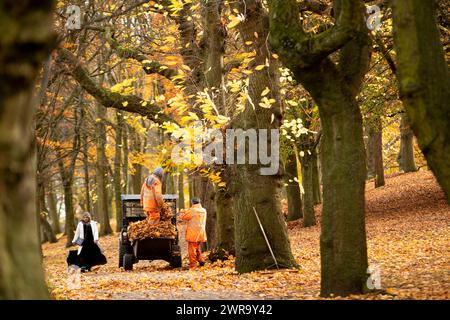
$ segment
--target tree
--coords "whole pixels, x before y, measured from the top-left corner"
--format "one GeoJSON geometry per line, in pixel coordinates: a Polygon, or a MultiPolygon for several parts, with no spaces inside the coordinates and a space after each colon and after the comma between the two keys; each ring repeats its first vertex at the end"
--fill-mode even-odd
{"type": "Polygon", "coordinates": [[[450,97],[450,83],[448,67],[441,42],[437,24],[435,10],[437,1],[404,0],[393,0],[392,4],[393,16],[394,42],[397,53],[397,76],[401,99],[404,105],[410,125],[430,168],[433,172],[446,195],[448,201],[450,204],[450,145],[447,141],[450,141],[450,109],[449,101],[450,97]]]}
{"type": "Polygon", "coordinates": [[[54,42],[51,19],[53,1],[42,1],[38,3],[30,1],[2,1],[0,5],[0,19],[4,28],[10,31],[0,33],[0,42],[2,49],[0,60],[2,67],[0,71],[0,146],[0,187],[2,191],[0,210],[0,299],[44,299],[48,297],[41,261],[38,239],[38,227],[35,206],[35,143],[33,129],[34,104],[33,95],[34,84],[43,62],[47,57],[54,42]]]}
{"type": "Polygon", "coordinates": [[[366,133],[368,137],[367,147],[368,173],[368,178],[374,178],[375,182],[375,188],[382,187],[385,183],[384,174],[382,146],[382,124],[381,117],[378,113],[371,116],[371,121],[367,120],[366,129],[366,133]]]}
{"type": "Polygon", "coordinates": [[[401,117],[400,128],[400,150],[397,159],[398,164],[400,169],[404,172],[413,172],[417,171],[417,167],[415,163],[414,154],[414,135],[408,123],[408,118],[406,114],[402,113],[401,117]]]}
{"type": "Polygon", "coordinates": [[[293,148],[288,151],[287,157],[284,163],[284,182],[286,186],[286,190],[288,207],[288,212],[287,221],[293,221],[302,218],[303,214],[302,209],[302,204],[301,193],[299,185],[298,176],[297,161],[297,157],[295,152],[293,148]]]}
{"type": "MultiPolygon", "coordinates": [[[[279,266],[290,268],[298,266],[292,254],[285,224],[280,205],[281,179],[280,173],[273,175],[260,175],[261,164],[235,165],[233,169],[234,188],[238,191],[234,193],[233,206],[235,226],[236,270],[242,273],[274,267],[274,262],[260,229],[254,211],[258,214],[279,266]]],[[[256,54],[251,66],[265,65],[264,70],[256,70],[249,75],[249,98],[244,110],[232,120],[232,127],[244,129],[266,129],[277,128],[281,125],[282,111],[280,102],[278,64],[267,47],[266,42],[268,35],[269,20],[261,1],[254,0],[236,4],[238,11],[247,18],[238,25],[239,31],[246,50],[250,51],[254,50],[256,54]],[[250,101],[260,102],[262,92],[267,88],[271,91],[267,96],[275,101],[269,108],[258,107],[258,113],[253,108],[250,101]]],[[[269,144],[276,143],[268,138],[269,144]]]]}
{"type": "MultiPolygon", "coordinates": [[[[315,225],[316,223],[314,208],[314,163],[317,143],[313,133],[309,132],[308,133],[300,136],[299,150],[301,150],[300,163],[301,161],[302,183],[304,191],[303,204],[303,227],[309,227],[315,225]]],[[[304,111],[302,115],[303,124],[308,130],[311,125],[310,116],[310,112],[304,111]]]]}
{"type": "Polygon", "coordinates": [[[59,213],[57,207],[57,201],[56,197],[55,192],[53,189],[53,182],[51,181],[48,189],[47,200],[49,208],[49,214],[51,221],[53,231],[57,234],[61,232],[61,228],[59,218],[59,213]]]}
{"type": "Polygon", "coordinates": [[[56,148],[55,152],[57,156],[57,162],[63,187],[64,194],[65,216],[65,233],[67,237],[66,247],[71,247],[75,229],[75,217],[73,185],[75,166],[78,154],[80,150],[80,125],[82,121],[79,117],[79,110],[75,107],[74,114],[74,118],[72,142],[72,149],[67,156],[64,152],[63,148],[56,148]]]}
{"type": "Polygon", "coordinates": [[[366,283],[367,257],[364,208],[364,194],[366,171],[361,114],[355,98],[359,90],[370,61],[370,42],[365,22],[363,2],[358,0],[343,1],[333,0],[333,8],[336,25],[316,35],[305,32],[300,19],[299,7],[295,0],[280,1],[272,0],[269,2],[270,18],[270,43],[279,54],[284,65],[292,71],[295,77],[311,95],[318,106],[322,125],[321,158],[323,181],[323,203],[321,233],[321,295],[327,296],[331,294],[344,295],[364,292],[366,283]],[[339,51],[337,64],[330,58],[330,54],[339,51]]]}
{"type": "Polygon", "coordinates": [[[115,142],[114,167],[114,192],[115,204],[116,226],[116,232],[120,231],[122,226],[122,212],[121,214],[122,206],[121,201],[122,187],[121,170],[122,172],[121,161],[122,157],[123,141],[123,133],[124,121],[123,116],[120,111],[116,111],[115,142]]]}

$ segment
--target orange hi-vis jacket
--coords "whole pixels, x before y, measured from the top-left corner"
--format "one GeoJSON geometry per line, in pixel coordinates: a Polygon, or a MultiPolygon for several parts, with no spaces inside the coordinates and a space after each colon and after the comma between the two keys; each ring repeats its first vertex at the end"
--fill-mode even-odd
{"type": "Polygon", "coordinates": [[[158,219],[160,214],[159,215],[159,211],[164,201],[162,194],[162,185],[160,180],[157,176],[152,175],[153,184],[149,187],[145,180],[143,184],[141,190],[141,206],[143,206],[143,210],[147,213],[150,219],[158,219]]]}
{"type": "Polygon", "coordinates": [[[187,220],[188,222],[186,230],[186,241],[191,242],[206,242],[207,241],[205,226],[206,228],[206,219],[207,213],[205,209],[199,204],[194,204],[191,208],[181,213],[180,218],[182,220],[187,220]]]}

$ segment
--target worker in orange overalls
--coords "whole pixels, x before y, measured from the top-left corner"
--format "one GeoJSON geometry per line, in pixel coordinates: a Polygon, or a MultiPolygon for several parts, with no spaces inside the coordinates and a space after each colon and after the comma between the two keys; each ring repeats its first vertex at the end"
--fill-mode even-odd
{"type": "Polygon", "coordinates": [[[160,211],[164,201],[163,199],[162,192],[163,168],[157,167],[151,175],[146,178],[142,186],[141,191],[141,205],[146,213],[148,218],[149,223],[154,224],[159,223],[160,219],[160,211]]]}
{"type": "Polygon", "coordinates": [[[206,210],[202,206],[199,198],[191,198],[191,207],[187,210],[180,210],[180,219],[188,221],[186,231],[186,240],[188,243],[188,248],[190,267],[192,269],[197,267],[198,265],[203,266],[205,262],[202,254],[200,246],[202,242],[206,242],[206,218],[207,214],[206,210]]]}

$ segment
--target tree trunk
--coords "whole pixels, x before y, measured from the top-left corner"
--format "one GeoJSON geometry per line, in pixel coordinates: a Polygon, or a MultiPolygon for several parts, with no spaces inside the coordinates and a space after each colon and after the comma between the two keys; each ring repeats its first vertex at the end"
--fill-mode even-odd
{"type": "Polygon", "coordinates": [[[450,83],[448,67],[445,57],[436,20],[436,1],[408,0],[392,0],[393,18],[394,42],[397,54],[397,75],[401,98],[407,113],[410,125],[418,141],[419,146],[427,160],[429,166],[433,172],[446,195],[448,201],[450,204],[450,116],[450,83]]]}
{"type": "Polygon", "coordinates": [[[321,294],[325,296],[332,294],[346,295],[365,290],[367,262],[364,204],[364,191],[366,174],[364,146],[362,136],[362,120],[358,106],[354,98],[342,90],[337,83],[333,83],[333,77],[320,80],[313,76],[315,82],[302,81],[316,101],[319,106],[323,135],[321,147],[321,157],[323,169],[323,202],[321,234],[321,294]]]}
{"type": "Polygon", "coordinates": [[[372,129],[372,124],[367,123],[365,127],[366,144],[366,148],[367,170],[367,179],[372,179],[375,175],[374,155],[375,130],[372,129]]]}
{"type": "Polygon", "coordinates": [[[195,192],[194,191],[195,187],[194,178],[192,175],[189,175],[188,178],[189,197],[189,202],[190,204],[190,200],[194,197],[195,192]]]}
{"type": "Polygon", "coordinates": [[[271,13],[271,43],[277,50],[286,66],[290,68],[296,78],[311,95],[318,105],[322,127],[321,160],[323,179],[323,203],[320,247],[321,253],[321,295],[328,296],[332,294],[345,295],[364,292],[366,283],[367,257],[365,225],[365,209],[364,193],[366,173],[365,154],[363,139],[362,119],[356,98],[369,65],[371,45],[365,22],[363,2],[358,0],[333,0],[333,8],[338,26],[319,35],[306,34],[299,19],[298,5],[295,0],[286,0],[282,2],[268,0],[271,13]],[[328,55],[339,50],[338,64],[331,60],[328,55]]]}
{"type": "Polygon", "coordinates": [[[65,160],[61,149],[55,149],[57,155],[58,161],[57,161],[64,191],[65,217],[65,233],[67,237],[66,247],[71,247],[75,229],[75,220],[73,200],[73,192],[72,187],[77,156],[79,152],[81,136],[80,135],[80,125],[82,121],[78,119],[78,112],[75,108],[74,115],[74,131],[72,145],[72,152],[70,160],[70,163],[66,169],[65,164],[65,160]]]}
{"type": "MultiPolygon", "coordinates": [[[[131,175],[131,182],[132,192],[135,194],[140,194],[143,181],[142,172],[142,165],[135,163],[134,166],[134,171],[135,169],[134,175],[131,175]]],[[[135,150],[135,152],[141,152],[141,142],[138,133],[137,134],[133,128],[132,131],[132,139],[131,144],[132,150],[135,150]]]]}
{"type": "Polygon", "coordinates": [[[100,224],[99,234],[102,236],[112,234],[112,229],[110,225],[109,218],[107,183],[107,161],[105,153],[106,137],[106,133],[105,126],[103,122],[106,115],[106,109],[100,104],[96,102],[97,119],[99,119],[96,124],[96,148],[97,154],[96,169],[97,175],[96,173],[97,186],[96,190],[97,196],[97,213],[100,224]]]}
{"type": "Polygon", "coordinates": [[[123,187],[123,192],[124,194],[129,193],[128,190],[129,183],[128,182],[128,158],[129,154],[128,145],[128,128],[125,121],[124,120],[123,127],[122,131],[123,130],[122,134],[123,134],[123,163],[122,171],[123,187]]]}
{"type": "Polygon", "coordinates": [[[88,212],[93,213],[92,211],[90,189],[89,165],[88,150],[88,142],[87,133],[84,131],[81,135],[82,139],[83,157],[84,182],[85,201],[86,205],[85,210],[88,212]]]}
{"type": "Polygon", "coordinates": [[[121,196],[122,192],[121,169],[121,160],[122,138],[123,118],[121,112],[116,112],[116,118],[117,124],[115,129],[116,135],[115,147],[114,166],[114,189],[115,207],[116,229],[118,233],[121,229],[122,220],[121,217],[121,196]]]}
{"type": "MultiPolygon", "coordinates": [[[[56,243],[57,241],[57,239],[53,230],[50,224],[47,219],[47,214],[45,214],[44,212],[40,214],[40,221],[42,230],[45,236],[46,241],[47,241],[51,243],[56,243]]],[[[45,241],[42,241],[42,243],[45,242],[45,241]]]]}
{"type": "Polygon", "coordinates": [[[166,194],[175,194],[176,192],[175,185],[175,181],[173,173],[167,173],[164,178],[165,182],[163,187],[164,187],[163,193],[166,194]]]}
{"type": "Polygon", "coordinates": [[[368,145],[367,149],[368,159],[368,178],[374,178],[375,184],[375,188],[377,188],[385,185],[384,172],[383,160],[382,141],[382,124],[381,119],[379,115],[374,115],[371,123],[367,124],[368,145]]]}
{"type": "Polygon", "coordinates": [[[322,201],[321,183],[320,182],[321,178],[320,177],[320,171],[317,147],[312,150],[311,149],[312,154],[313,174],[313,189],[314,205],[319,205],[322,201]]]}
{"type": "Polygon", "coordinates": [[[72,182],[72,178],[66,174],[64,167],[63,169],[62,161],[59,161],[60,172],[63,186],[64,195],[65,217],[65,233],[67,237],[66,247],[70,247],[72,244],[72,240],[74,236],[75,226],[75,219],[73,201],[72,182]]]}
{"type": "MultiPolygon", "coordinates": [[[[36,209],[36,216],[38,223],[38,231],[39,243],[42,244],[48,242],[49,240],[42,224],[42,219],[41,215],[43,208],[44,210],[45,204],[45,202],[43,207],[40,195],[41,193],[40,189],[42,189],[39,182],[37,182],[36,195],[35,201],[36,203],[35,207],[36,209]]],[[[42,247],[40,250],[42,256],[42,247]]]]}
{"type": "Polygon", "coordinates": [[[398,164],[401,171],[405,172],[414,172],[418,170],[416,166],[414,156],[414,135],[408,123],[407,115],[404,112],[401,117],[400,130],[400,150],[397,159],[398,164]]]}
{"type": "Polygon", "coordinates": [[[288,207],[288,212],[287,221],[293,221],[302,218],[303,215],[301,193],[299,185],[298,176],[297,161],[296,154],[294,150],[290,150],[286,160],[285,165],[284,182],[286,186],[287,199],[288,207]]]}
{"type": "MultiPolygon", "coordinates": [[[[314,208],[314,185],[313,174],[314,166],[313,161],[317,159],[312,155],[316,148],[316,141],[312,132],[309,132],[300,136],[300,142],[298,148],[302,153],[300,159],[301,164],[302,180],[303,189],[304,191],[302,207],[303,213],[303,227],[309,227],[315,225],[316,223],[314,208]]],[[[301,112],[301,117],[304,127],[309,130],[311,125],[310,117],[311,109],[309,108],[301,112]]]]}
{"type": "Polygon", "coordinates": [[[217,244],[216,248],[219,250],[224,250],[233,255],[235,255],[235,244],[234,239],[235,235],[234,218],[232,207],[233,205],[232,198],[227,187],[227,189],[218,189],[215,194],[216,212],[216,228],[215,226],[217,244]]]}
{"type": "Polygon", "coordinates": [[[50,182],[50,186],[47,197],[47,200],[49,208],[50,217],[52,225],[53,231],[54,229],[55,234],[57,234],[61,232],[61,228],[59,218],[59,214],[57,208],[57,202],[55,193],[53,189],[52,182],[50,182]]]}
{"type": "Polygon", "coordinates": [[[46,205],[45,196],[45,189],[42,183],[38,181],[37,186],[37,212],[39,219],[40,223],[40,227],[44,236],[41,240],[41,243],[47,242],[53,243],[57,242],[55,234],[50,224],[47,219],[49,211],[46,205]]]}
{"type": "MultiPolygon", "coordinates": [[[[222,22],[221,15],[223,7],[223,0],[216,1],[202,1],[202,11],[204,36],[202,40],[203,47],[204,75],[204,86],[208,91],[218,111],[222,115],[226,115],[224,83],[224,73],[223,56],[225,49],[225,44],[226,30],[222,22]]],[[[224,245],[224,249],[233,253],[233,232],[227,232],[230,228],[230,218],[230,209],[223,210],[225,205],[229,204],[227,197],[222,196],[227,190],[217,191],[211,183],[206,183],[206,196],[209,202],[209,210],[213,210],[207,221],[207,230],[211,238],[208,242],[208,248],[214,248],[219,242],[219,246],[224,245]],[[220,238],[225,235],[232,237],[227,240],[220,238]],[[220,196],[217,192],[221,192],[220,196]]]]}
{"type": "Polygon", "coordinates": [[[178,202],[178,208],[183,209],[185,208],[184,183],[184,175],[181,171],[178,177],[178,197],[179,195],[178,202]]]}
{"type": "Polygon", "coordinates": [[[300,158],[301,163],[302,181],[304,191],[303,202],[303,227],[308,227],[312,226],[316,224],[314,209],[314,201],[313,178],[313,157],[308,153],[312,151],[307,150],[304,153],[303,157],[300,158]]]}
{"type": "Polygon", "coordinates": [[[383,148],[382,139],[382,125],[381,120],[380,118],[377,122],[377,126],[375,135],[374,144],[374,150],[375,178],[375,188],[377,188],[385,185],[384,171],[383,158],[383,153],[382,146],[383,148]]]}
{"type": "MultiPolygon", "coordinates": [[[[291,268],[297,266],[291,251],[286,225],[280,206],[281,201],[280,196],[282,184],[280,171],[274,175],[261,175],[261,164],[234,165],[233,178],[233,207],[235,223],[236,270],[240,273],[266,269],[275,267],[275,263],[261,230],[255,214],[255,210],[258,215],[276,259],[279,267],[284,268],[291,268]]],[[[258,110],[254,111],[252,106],[248,102],[244,111],[233,120],[233,128],[251,129],[277,129],[281,125],[282,111],[280,106],[278,65],[267,48],[268,26],[268,18],[262,5],[261,1],[248,1],[244,4],[240,3],[236,4],[239,10],[246,18],[238,27],[247,52],[255,50],[256,55],[249,67],[270,63],[268,67],[260,71],[254,71],[249,77],[249,95],[258,110]],[[266,87],[271,90],[268,99],[273,98],[275,102],[270,109],[259,108],[258,103],[261,98],[261,94],[266,87]]],[[[279,141],[271,141],[269,130],[268,148],[279,141]]],[[[248,150],[246,162],[248,163],[248,150]]]]}

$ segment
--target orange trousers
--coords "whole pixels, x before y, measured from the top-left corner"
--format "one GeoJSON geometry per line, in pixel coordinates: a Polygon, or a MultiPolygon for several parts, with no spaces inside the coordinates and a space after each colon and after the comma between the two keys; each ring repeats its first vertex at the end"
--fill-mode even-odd
{"type": "Polygon", "coordinates": [[[199,242],[188,242],[188,248],[189,258],[190,268],[194,268],[197,267],[199,262],[204,262],[204,258],[203,258],[200,246],[202,244],[199,242]]]}

